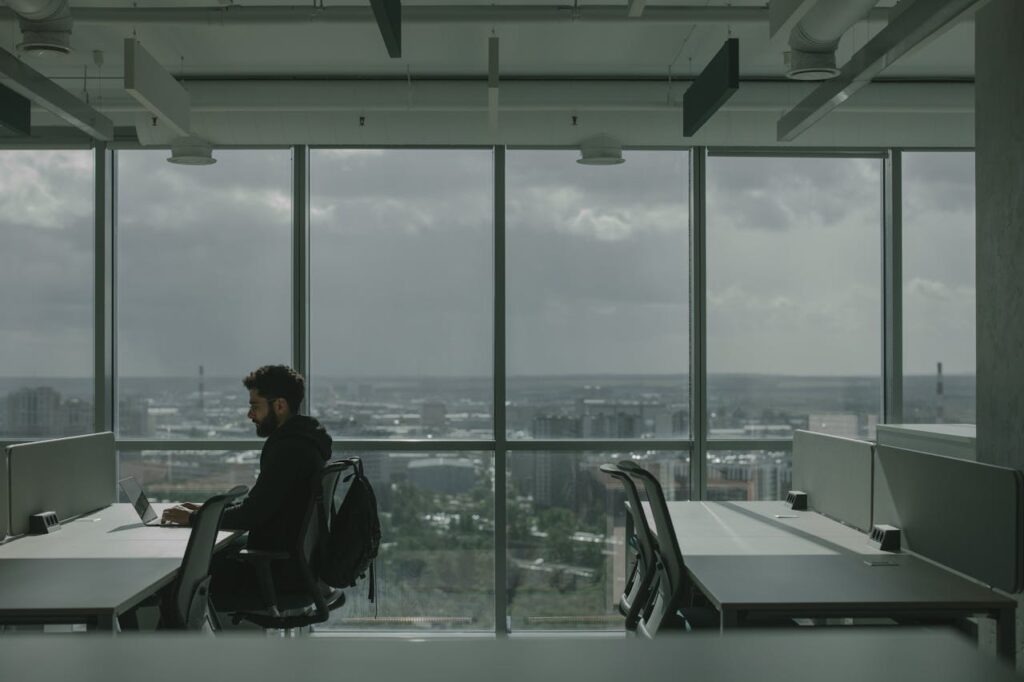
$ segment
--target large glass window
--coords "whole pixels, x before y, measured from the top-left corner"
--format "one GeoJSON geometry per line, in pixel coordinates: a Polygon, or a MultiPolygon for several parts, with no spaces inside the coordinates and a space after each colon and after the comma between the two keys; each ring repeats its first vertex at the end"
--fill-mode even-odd
{"type": "Polygon", "coordinates": [[[598,470],[602,464],[630,458],[658,476],[668,500],[688,500],[689,482],[689,458],[686,452],[646,451],[639,444],[635,452],[514,451],[508,454],[507,539],[508,543],[507,586],[509,613],[513,630],[622,629],[622,617],[616,608],[626,582],[625,496],[621,483],[598,470]]]}
{"type": "MultiPolygon", "coordinates": [[[[873,438],[880,411],[881,335],[880,233],[881,205],[880,160],[857,158],[781,158],[711,157],[708,162],[707,272],[708,426],[710,439],[790,437],[795,429],[807,429],[852,437],[873,438]]],[[[722,453],[710,466],[743,465],[747,456],[722,453]]],[[[746,466],[776,466],[774,455],[760,454],[746,466]]]]}
{"type": "Polygon", "coordinates": [[[4,234],[0,254],[0,320],[0,436],[19,438],[71,435],[93,431],[94,423],[94,175],[94,152],[87,150],[0,151],[0,233],[4,234]]]}
{"type": "Polygon", "coordinates": [[[447,453],[393,452],[361,454],[367,476],[375,490],[381,516],[382,544],[376,563],[376,602],[368,602],[366,581],[347,591],[346,605],[334,612],[330,621],[317,629],[359,629],[490,630],[494,629],[494,470],[492,453],[480,452],[447,453]]]}
{"type": "Polygon", "coordinates": [[[492,438],[493,256],[493,158],[490,150],[314,150],[311,155],[311,365],[314,373],[312,411],[335,437],[410,438],[492,438]]]}
{"type": "Polygon", "coordinates": [[[608,167],[577,166],[575,151],[509,151],[506,169],[507,281],[507,426],[510,439],[687,437],[689,433],[688,366],[688,156],[686,152],[627,151],[624,165],[608,167]]]}
{"type": "Polygon", "coordinates": [[[910,423],[975,423],[975,212],[974,154],[969,152],[916,152],[903,154],[903,372],[903,421],[910,423]]]}
{"type": "Polygon", "coordinates": [[[241,380],[248,372],[263,364],[291,364],[291,233],[292,216],[290,152],[286,150],[217,151],[217,164],[210,166],[179,166],[166,163],[167,151],[119,151],[118,156],[118,260],[117,283],[119,427],[121,436],[157,438],[218,438],[255,437],[254,430],[246,417],[248,397],[241,380]]]}
{"type": "Polygon", "coordinates": [[[214,495],[220,494],[238,485],[252,487],[258,474],[260,451],[196,450],[132,450],[120,449],[118,453],[119,477],[132,476],[139,482],[152,502],[176,502],[185,501],[202,502],[214,495]]]}

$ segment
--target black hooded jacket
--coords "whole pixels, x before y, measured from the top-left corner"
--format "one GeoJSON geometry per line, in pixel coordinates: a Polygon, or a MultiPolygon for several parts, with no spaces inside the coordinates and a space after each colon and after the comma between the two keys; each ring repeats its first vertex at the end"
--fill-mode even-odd
{"type": "Polygon", "coordinates": [[[331,457],[331,438],[317,420],[307,416],[297,415],[291,417],[268,437],[262,449],[259,474],[247,497],[241,502],[228,507],[224,512],[221,527],[225,529],[249,531],[247,545],[251,550],[290,551],[295,547],[304,513],[310,499],[313,478],[331,457]]]}

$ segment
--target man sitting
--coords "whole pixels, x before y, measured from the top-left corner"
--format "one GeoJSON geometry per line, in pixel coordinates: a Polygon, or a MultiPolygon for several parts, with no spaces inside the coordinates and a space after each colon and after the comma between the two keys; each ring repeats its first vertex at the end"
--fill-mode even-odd
{"type": "MultiPolygon", "coordinates": [[[[246,499],[225,509],[221,529],[248,531],[247,541],[237,543],[233,551],[224,551],[215,556],[212,568],[211,596],[217,611],[253,610],[263,607],[259,585],[254,568],[237,557],[237,551],[243,546],[253,550],[290,551],[295,547],[305,511],[309,503],[314,478],[331,456],[331,437],[316,419],[297,414],[304,396],[304,379],[298,372],[284,365],[270,365],[257,368],[242,381],[249,392],[249,419],[255,424],[257,436],[266,438],[261,454],[259,474],[246,499]]],[[[281,591],[303,589],[297,567],[284,562],[273,562],[274,587],[281,591]]],[[[162,514],[165,522],[189,526],[198,504],[186,503],[168,509],[162,514]]]]}

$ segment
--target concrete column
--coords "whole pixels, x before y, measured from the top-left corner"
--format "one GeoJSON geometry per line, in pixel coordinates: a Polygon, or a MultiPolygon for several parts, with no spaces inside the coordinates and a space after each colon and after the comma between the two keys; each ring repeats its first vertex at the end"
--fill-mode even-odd
{"type": "Polygon", "coordinates": [[[1024,3],[1019,0],[992,0],[976,16],[976,190],[977,212],[976,236],[977,308],[977,448],[980,461],[1024,469],[1024,78],[1024,3]]]}
{"type": "MultiPolygon", "coordinates": [[[[976,246],[977,346],[977,452],[979,461],[1024,469],[1024,81],[1019,74],[1024,73],[1024,3],[1019,0],[991,0],[976,16],[975,76],[976,80],[976,246]]],[[[1021,639],[1024,628],[1024,598],[1017,610],[1018,670],[1024,669],[1021,639]]],[[[992,647],[992,630],[990,626],[980,629],[986,648],[992,647]]]]}

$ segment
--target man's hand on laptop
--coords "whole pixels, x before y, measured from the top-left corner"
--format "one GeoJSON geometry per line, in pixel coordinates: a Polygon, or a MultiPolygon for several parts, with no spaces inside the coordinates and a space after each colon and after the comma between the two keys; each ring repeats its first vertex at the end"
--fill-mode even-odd
{"type": "Polygon", "coordinates": [[[192,514],[199,506],[192,503],[185,503],[165,509],[161,517],[161,523],[168,524],[186,526],[190,525],[190,518],[192,514]]]}

